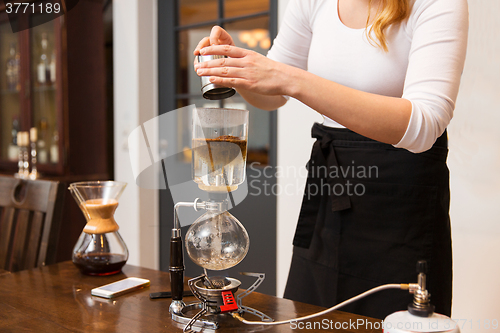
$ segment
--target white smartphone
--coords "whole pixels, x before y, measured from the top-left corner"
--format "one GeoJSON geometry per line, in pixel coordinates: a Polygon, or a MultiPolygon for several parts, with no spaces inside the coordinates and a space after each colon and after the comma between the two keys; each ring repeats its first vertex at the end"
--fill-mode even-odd
{"type": "Polygon", "coordinates": [[[93,289],[91,291],[91,295],[96,296],[107,298],[112,298],[124,294],[128,292],[146,287],[150,285],[150,281],[146,279],[138,278],[134,277],[130,277],[125,279],[93,289]]]}

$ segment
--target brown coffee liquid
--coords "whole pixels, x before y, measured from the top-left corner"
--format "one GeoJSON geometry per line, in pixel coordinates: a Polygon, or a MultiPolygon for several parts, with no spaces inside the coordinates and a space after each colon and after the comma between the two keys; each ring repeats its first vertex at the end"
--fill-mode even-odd
{"type": "Polygon", "coordinates": [[[79,269],[83,274],[90,275],[95,275],[99,276],[110,275],[115,274],[120,272],[122,267],[126,264],[126,259],[125,255],[117,254],[108,254],[91,253],[89,254],[74,254],[73,258],[73,262],[79,269]]]}
{"type": "Polygon", "coordinates": [[[192,147],[195,155],[193,159],[195,166],[195,171],[197,168],[199,163],[204,163],[210,167],[210,172],[213,172],[224,167],[224,166],[228,165],[241,154],[243,162],[246,161],[247,147],[247,140],[241,139],[237,137],[228,135],[224,135],[216,138],[206,139],[208,138],[196,139],[192,139],[192,147]],[[202,148],[206,145],[208,149],[202,148]]]}

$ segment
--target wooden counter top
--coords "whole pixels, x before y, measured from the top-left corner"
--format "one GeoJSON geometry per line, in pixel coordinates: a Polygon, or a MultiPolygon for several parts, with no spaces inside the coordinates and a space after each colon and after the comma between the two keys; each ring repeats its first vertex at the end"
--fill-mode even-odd
{"type": "MultiPolygon", "coordinates": [[[[82,275],[70,261],[44,267],[10,274],[0,275],[0,331],[17,332],[31,331],[36,332],[134,332],[182,332],[183,326],[172,321],[169,312],[170,299],[162,299],[150,300],[149,292],[169,291],[169,273],[128,265],[124,266],[123,273],[105,277],[95,277],[82,275]],[[128,277],[139,277],[151,280],[151,286],[110,300],[89,295],[91,289],[128,277]]],[[[220,328],[215,332],[292,332],[296,331],[317,332],[352,332],[361,333],[374,332],[381,333],[382,329],[370,329],[370,327],[380,327],[379,320],[338,311],[334,311],[324,316],[303,323],[304,329],[298,330],[286,324],[275,326],[246,325],[236,320],[229,315],[220,315],[220,328]],[[308,330],[306,325],[314,325],[314,322],[322,328],[308,330]],[[333,330],[336,322],[340,325],[347,329],[333,330]],[[353,323],[364,323],[354,327],[353,323]]],[[[324,309],[323,308],[254,292],[243,300],[244,305],[260,310],[276,320],[282,320],[307,315],[324,309]]],[[[257,320],[257,317],[245,314],[246,320],[257,320]]],[[[186,297],[185,303],[196,301],[194,297],[186,297]]]]}

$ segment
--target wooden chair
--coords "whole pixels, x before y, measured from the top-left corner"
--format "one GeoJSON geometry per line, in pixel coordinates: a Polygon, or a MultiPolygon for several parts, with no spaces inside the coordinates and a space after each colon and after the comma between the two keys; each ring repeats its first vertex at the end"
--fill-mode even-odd
{"type": "Polygon", "coordinates": [[[38,267],[47,264],[55,263],[55,259],[64,191],[59,190],[59,182],[40,180],[22,180],[10,177],[0,176],[0,268],[11,272],[38,267]]]}

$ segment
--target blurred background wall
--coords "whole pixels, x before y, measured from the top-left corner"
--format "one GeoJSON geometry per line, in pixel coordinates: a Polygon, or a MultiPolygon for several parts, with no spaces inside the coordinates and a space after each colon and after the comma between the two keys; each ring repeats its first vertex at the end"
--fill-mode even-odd
{"type": "Polygon", "coordinates": [[[131,163],[140,163],[130,159],[128,137],[131,131],[148,120],[158,115],[157,60],[157,13],[156,8],[157,2],[152,0],[122,0],[113,2],[113,50],[114,72],[114,133],[115,179],[128,182],[128,186],[121,197],[119,207],[116,212],[116,219],[120,225],[120,232],[129,249],[129,264],[158,269],[159,265],[159,220],[158,191],[138,187],[133,176],[131,163]]]}
{"type": "Polygon", "coordinates": [[[500,2],[493,0],[468,0],[470,19],[468,52],[454,117],[449,127],[450,149],[448,162],[451,176],[451,217],[453,232],[454,266],[454,285],[453,316],[461,320],[462,325],[467,320],[462,332],[490,332],[493,328],[486,325],[494,319],[500,322],[500,306],[498,302],[500,287],[497,282],[500,273],[500,176],[500,98],[500,39],[497,32],[500,28],[500,2]]]}

